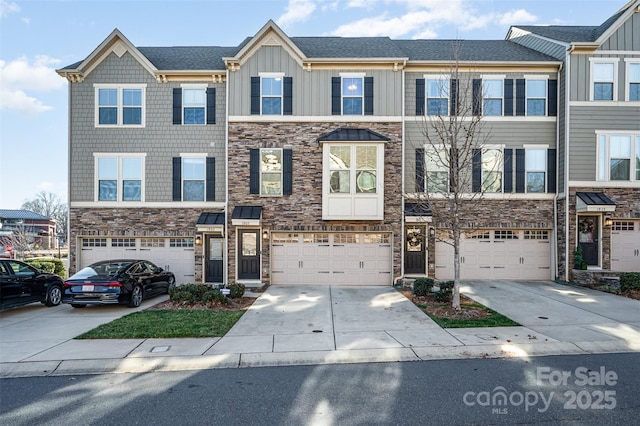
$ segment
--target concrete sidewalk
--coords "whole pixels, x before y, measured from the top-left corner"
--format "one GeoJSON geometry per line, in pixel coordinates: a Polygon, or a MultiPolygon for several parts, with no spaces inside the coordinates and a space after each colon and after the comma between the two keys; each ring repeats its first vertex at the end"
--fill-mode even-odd
{"type": "MultiPolygon", "coordinates": [[[[592,290],[542,282],[464,282],[462,293],[523,324],[519,327],[442,329],[400,293],[390,287],[272,286],[267,289],[229,332],[222,338],[174,339],[72,340],[78,334],[133,311],[122,307],[93,307],[77,310],[65,305],[53,309],[33,305],[0,314],[0,377],[10,377],[188,370],[216,368],[341,363],[413,361],[421,360],[485,357],[524,357],[550,355],[640,351],[640,302],[592,290]]],[[[156,298],[143,303],[141,310],[165,299],[156,298]]]]}

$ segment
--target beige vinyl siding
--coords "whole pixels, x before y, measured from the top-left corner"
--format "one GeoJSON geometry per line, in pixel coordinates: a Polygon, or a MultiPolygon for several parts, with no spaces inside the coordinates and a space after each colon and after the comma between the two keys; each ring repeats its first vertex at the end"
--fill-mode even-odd
{"type": "Polygon", "coordinates": [[[94,202],[94,152],[107,153],[146,153],[144,182],[145,186],[145,202],[172,202],[172,158],[186,152],[206,153],[216,159],[216,200],[224,201],[226,183],[225,178],[225,85],[208,83],[209,87],[216,87],[216,125],[173,126],[172,115],[172,88],[179,87],[182,82],[160,83],[127,52],[120,58],[112,53],[79,83],[70,83],[72,106],[70,116],[70,202],[94,202]],[[95,108],[95,85],[106,83],[129,84],[146,84],[145,109],[145,128],[96,128],[94,120],[95,108]]]}
{"type": "Polygon", "coordinates": [[[613,107],[605,107],[571,106],[570,150],[569,154],[570,162],[570,180],[587,181],[592,181],[596,179],[596,163],[597,149],[596,130],[603,131],[640,131],[640,106],[613,107]]]}
{"type": "Polygon", "coordinates": [[[636,12],[625,22],[601,45],[601,50],[613,50],[640,51],[640,13],[636,12]]]}
{"type": "Polygon", "coordinates": [[[229,73],[229,84],[230,94],[229,115],[234,116],[251,116],[250,104],[251,100],[250,83],[252,76],[258,76],[262,72],[281,72],[293,78],[293,116],[331,116],[331,77],[338,76],[343,72],[361,72],[374,79],[374,116],[401,116],[402,110],[402,101],[400,96],[402,80],[402,73],[387,69],[345,68],[335,69],[314,69],[307,71],[283,48],[279,46],[262,46],[236,71],[229,73]]]}

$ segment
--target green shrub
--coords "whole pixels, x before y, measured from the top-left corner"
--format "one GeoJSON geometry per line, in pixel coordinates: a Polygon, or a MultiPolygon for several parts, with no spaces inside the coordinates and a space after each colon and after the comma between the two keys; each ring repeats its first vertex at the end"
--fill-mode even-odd
{"type": "Polygon", "coordinates": [[[640,273],[636,272],[629,272],[627,273],[622,273],[620,276],[620,287],[621,291],[636,290],[640,290],[640,273]]]}
{"type": "Polygon", "coordinates": [[[229,297],[232,298],[240,298],[244,295],[246,287],[242,284],[236,283],[230,283],[229,286],[230,294],[229,292],[229,297]]]}
{"type": "Polygon", "coordinates": [[[446,281],[438,283],[440,290],[435,293],[435,300],[438,302],[449,302],[453,293],[454,281],[446,281]]]}
{"type": "Polygon", "coordinates": [[[196,301],[195,295],[191,292],[187,290],[177,290],[172,293],[170,297],[172,302],[178,304],[184,303],[185,304],[194,304],[196,301]]]}
{"type": "Polygon", "coordinates": [[[228,303],[227,299],[222,293],[219,289],[212,288],[204,293],[201,298],[201,303],[205,305],[211,304],[222,303],[228,303]]]}
{"type": "Polygon", "coordinates": [[[431,291],[435,281],[431,278],[419,278],[414,281],[413,287],[413,291],[416,296],[424,296],[428,295],[431,291]]]}
{"type": "Polygon", "coordinates": [[[60,259],[52,258],[38,258],[26,259],[25,263],[29,264],[34,267],[42,270],[45,272],[52,273],[58,275],[62,278],[66,278],[66,269],[64,263],[60,259]]]}

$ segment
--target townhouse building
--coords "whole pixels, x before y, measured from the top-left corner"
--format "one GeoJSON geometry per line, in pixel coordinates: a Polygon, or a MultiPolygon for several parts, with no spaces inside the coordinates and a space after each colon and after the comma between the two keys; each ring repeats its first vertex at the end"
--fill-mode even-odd
{"type": "Polygon", "coordinates": [[[461,253],[462,279],[551,279],[567,276],[572,266],[572,247],[584,240],[578,229],[586,219],[598,233],[597,259],[588,261],[593,268],[634,270],[638,262],[612,260],[618,247],[639,244],[640,129],[638,87],[640,16],[636,0],[599,27],[568,27],[512,27],[505,40],[395,40],[385,37],[289,37],[272,20],[236,47],[137,47],[116,29],[85,59],[57,71],[69,81],[69,151],[70,271],[104,258],[145,258],[175,273],[178,282],[241,282],[251,286],[274,284],[390,285],[405,277],[453,278],[453,259],[446,222],[436,213],[443,199],[430,191],[432,184],[447,185],[447,167],[433,161],[435,151],[451,148],[425,143],[424,126],[431,120],[459,115],[465,104],[471,116],[482,117],[482,144],[474,149],[468,193],[483,191],[466,220],[461,253]],[[612,65],[615,79],[610,83],[604,79],[612,65]],[[613,98],[601,101],[610,84],[613,98]]]}

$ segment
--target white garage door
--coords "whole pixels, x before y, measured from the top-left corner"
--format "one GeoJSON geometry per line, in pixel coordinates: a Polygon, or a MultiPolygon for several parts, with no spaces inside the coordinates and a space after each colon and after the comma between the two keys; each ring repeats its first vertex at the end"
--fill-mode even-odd
{"type": "Polygon", "coordinates": [[[612,226],[611,243],[611,270],[627,272],[640,272],[640,221],[615,221],[612,226]]]}
{"type": "MultiPolygon", "coordinates": [[[[460,255],[460,272],[462,280],[481,279],[512,279],[545,280],[551,279],[550,264],[550,242],[551,230],[485,230],[462,236],[460,255]]],[[[453,246],[443,241],[437,241],[435,250],[436,272],[436,279],[454,279],[453,255],[453,246]]]]}
{"type": "Polygon", "coordinates": [[[172,271],[175,275],[177,284],[190,283],[195,282],[194,267],[195,262],[193,238],[114,238],[83,238],[80,245],[81,249],[79,264],[79,269],[98,261],[112,259],[145,259],[166,270],[172,271]]]}
{"type": "Polygon", "coordinates": [[[272,284],[362,285],[392,285],[392,270],[390,234],[375,233],[273,233],[271,250],[272,284]]]}

